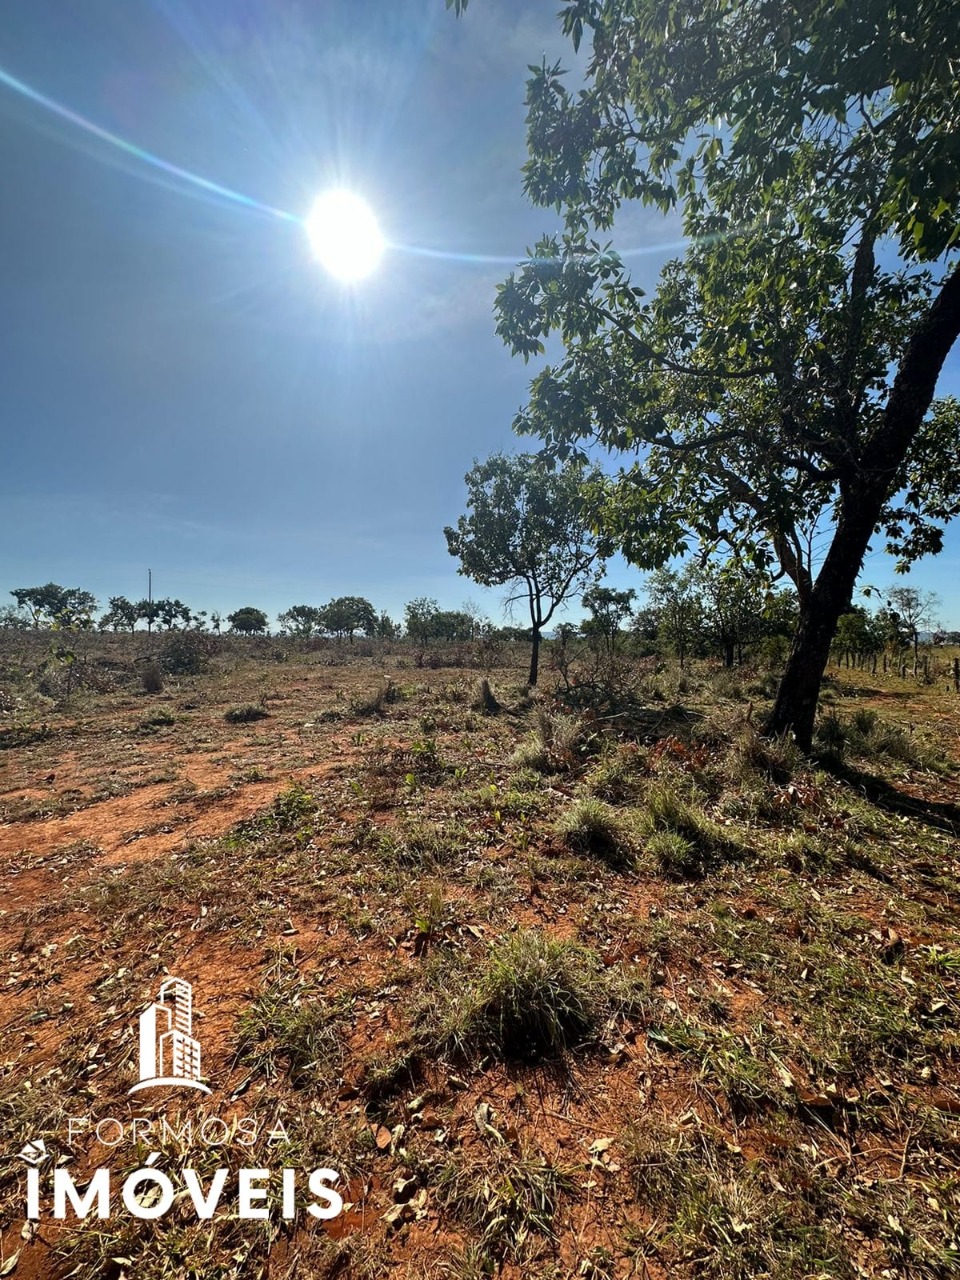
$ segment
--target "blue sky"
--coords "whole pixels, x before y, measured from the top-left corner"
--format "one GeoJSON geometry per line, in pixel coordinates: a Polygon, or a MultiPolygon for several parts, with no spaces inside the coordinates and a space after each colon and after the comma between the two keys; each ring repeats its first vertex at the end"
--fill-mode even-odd
{"type": "MultiPolygon", "coordinates": [[[[498,598],[458,576],[441,532],[464,508],[463,472],[494,449],[525,447],[509,431],[532,370],[510,357],[493,332],[494,287],[555,217],[528,206],[521,192],[526,64],[570,54],[556,21],[556,0],[483,0],[458,23],[439,0],[111,0],[5,0],[0,40],[0,71],[143,150],[272,208],[303,216],[318,191],[345,184],[367,196],[393,245],[375,276],[349,291],[328,279],[312,259],[302,226],[247,204],[209,195],[0,84],[0,279],[0,373],[3,389],[1,590],[52,580],[108,594],[144,595],[149,566],[156,593],[222,612],[250,603],[274,613],[292,604],[357,592],[399,617],[406,599],[430,594],[451,608],[470,598],[499,617],[498,598]],[[420,247],[454,255],[440,260],[408,251],[420,247]]],[[[677,236],[676,223],[638,212],[622,224],[639,284],[651,287],[677,236]]],[[[960,527],[941,556],[918,564],[907,581],[940,593],[946,625],[960,626],[960,527]]],[[[866,561],[864,582],[891,583],[892,563],[879,551],[866,561]]],[[[960,353],[954,351],[939,390],[960,393],[960,353]]],[[[616,583],[639,586],[639,574],[616,565],[616,583]]]]}

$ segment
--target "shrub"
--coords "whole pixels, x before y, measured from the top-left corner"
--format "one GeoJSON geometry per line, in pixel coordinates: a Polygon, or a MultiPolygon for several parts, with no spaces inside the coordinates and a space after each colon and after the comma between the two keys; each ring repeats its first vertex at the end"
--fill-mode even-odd
{"type": "Polygon", "coordinates": [[[219,649],[219,642],[215,637],[201,634],[197,632],[171,632],[162,642],[158,654],[159,664],[163,671],[169,674],[188,675],[203,673],[208,667],[210,657],[219,649]]]}
{"type": "Polygon", "coordinates": [[[254,722],[268,717],[268,713],[263,707],[251,704],[247,704],[231,708],[225,713],[224,718],[228,723],[234,724],[254,722]]]}

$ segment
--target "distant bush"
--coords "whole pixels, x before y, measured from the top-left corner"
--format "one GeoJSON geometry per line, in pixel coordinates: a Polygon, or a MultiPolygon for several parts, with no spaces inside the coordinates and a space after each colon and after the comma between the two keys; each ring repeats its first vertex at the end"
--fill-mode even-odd
{"type": "Polygon", "coordinates": [[[268,713],[264,708],[250,704],[230,708],[224,715],[224,719],[229,723],[247,723],[257,721],[268,717],[268,713]]]}
{"type": "Polygon", "coordinates": [[[162,672],[156,660],[151,660],[144,668],[141,674],[141,683],[145,692],[155,694],[163,691],[164,685],[162,672]]]}
{"type": "Polygon", "coordinates": [[[207,669],[210,657],[218,651],[219,643],[216,637],[194,632],[170,632],[161,645],[158,654],[159,665],[163,671],[169,674],[200,674],[207,669]]]}

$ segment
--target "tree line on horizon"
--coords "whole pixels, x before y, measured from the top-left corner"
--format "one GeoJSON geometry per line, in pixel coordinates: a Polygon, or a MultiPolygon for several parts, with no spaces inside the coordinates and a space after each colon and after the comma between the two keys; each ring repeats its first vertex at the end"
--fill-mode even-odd
{"type": "MultiPolygon", "coordinates": [[[[590,581],[576,581],[557,603],[568,603],[579,596],[586,615],[580,623],[557,622],[550,637],[564,647],[577,638],[602,657],[659,655],[675,657],[682,666],[692,658],[716,658],[729,668],[759,656],[773,666],[784,659],[796,624],[798,602],[791,588],[774,588],[759,575],[746,573],[731,564],[689,563],[673,569],[665,567],[646,576],[643,600],[636,590],[605,586],[599,570],[590,581]]],[[[96,620],[98,602],[90,591],[50,584],[11,591],[18,605],[0,610],[0,629],[134,633],[141,622],[145,632],[191,632],[221,635],[224,629],[239,636],[266,636],[269,632],[269,614],[251,605],[225,615],[195,611],[175,599],[132,602],[121,596],[109,598],[109,608],[96,620]]],[[[474,606],[444,611],[435,599],[419,596],[406,604],[402,625],[361,596],[344,596],[323,606],[295,605],[277,615],[278,636],[304,640],[324,637],[352,642],[358,634],[369,640],[406,640],[416,645],[480,643],[490,648],[505,640],[540,646],[533,627],[496,626],[474,606]]],[[[861,665],[887,652],[899,654],[912,648],[915,660],[924,633],[935,644],[960,643],[960,631],[947,632],[935,625],[936,595],[903,586],[889,588],[884,602],[874,612],[858,604],[841,616],[833,649],[836,660],[861,665]]],[[[558,549],[542,543],[530,563],[540,583],[549,584],[558,549]]],[[[540,601],[534,596],[533,616],[552,616],[554,600],[540,601]]],[[[534,553],[527,527],[525,549],[534,553]]]]}

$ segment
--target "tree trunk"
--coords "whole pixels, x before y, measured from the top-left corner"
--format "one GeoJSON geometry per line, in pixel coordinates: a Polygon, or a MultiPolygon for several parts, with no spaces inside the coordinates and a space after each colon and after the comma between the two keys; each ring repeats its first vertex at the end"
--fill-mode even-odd
{"type": "Polygon", "coordinates": [[[539,656],[541,636],[538,627],[533,627],[532,646],[530,665],[528,680],[528,685],[532,687],[537,685],[538,678],[539,656]]]}
{"type": "Polygon", "coordinates": [[[731,670],[734,666],[735,652],[734,642],[724,642],[723,649],[723,655],[724,667],[731,670]]]}
{"type": "Polygon", "coordinates": [[[839,544],[836,540],[808,601],[801,606],[798,628],[766,730],[771,736],[791,733],[802,750],[810,750],[821,683],[839,618],[849,604],[863,553],[846,547],[844,557],[834,556],[839,544]],[[829,566],[830,558],[841,561],[829,566]]]}
{"type": "Polygon", "coordinates": [[[809,596],[801,603],[798,627],[766,730],[771,735],[791,734],[802,751],[810,751],[819,693],[840,617],[849,607],[865,553],[886,499],[889,483],[888,478],[861,474],[857,483],[851,484],[841,500],[840,512],[831,546],[809,596]]]}
{"type": "Polygon", "coordinates": [[[840,513],[831,547],[807,600],[802,601],[798,628],[766,731],[771,734],[791,733],[802,751],[811,747],[820,685],[839,618],[849,604],[867,547],[902,463],[932,401],[942,366],[960,331],[960,267],[955,267],[911,338],[893,382],[881,422],[863,448],[856,470],[841,499],[840,513]]]}

